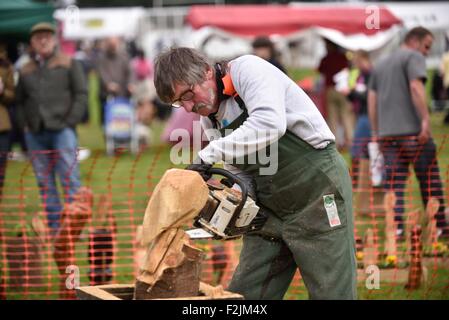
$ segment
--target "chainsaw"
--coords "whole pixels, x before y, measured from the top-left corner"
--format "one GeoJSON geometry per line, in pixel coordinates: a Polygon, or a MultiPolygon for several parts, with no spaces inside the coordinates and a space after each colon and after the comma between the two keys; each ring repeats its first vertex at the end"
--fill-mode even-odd
{"type": "Polygon", "coordinates": [[[218,240],[228,240],[238,238],[247,233],[256,231],[261,229],[266,221],[267,217],[255,202],[248,194],[248,189],[244,181],[230,172],[226,170],[218,168],[211,168],[208,173],[220,175],[224,177],[219,183],[208,182],[209,194],[207,202],[194,221],[194,226],[198,228],[185,231],[192,239],[211,238],[218,240]],[[240,187],[241,191],[231,188],[235,183],[240,187]]]}

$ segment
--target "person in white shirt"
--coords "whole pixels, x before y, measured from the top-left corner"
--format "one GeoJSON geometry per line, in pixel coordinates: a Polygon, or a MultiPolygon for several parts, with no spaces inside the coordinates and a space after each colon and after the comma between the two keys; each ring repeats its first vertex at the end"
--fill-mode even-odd
{"type": "Polygon", "coordinates": [[[157,56],[155,67],[155,86],[161,100],[201,116],[201,124],[211,142],[199,152],[199,158],[186,168],[198,171],[207,182],[211,175],[209,169],[216,163],[223,161],[226,167],[246,179],[256,201],[269,218],[262,229],[245,235],[239,263],[228,289],[241,294],[247,299],[282,299],[290,284],[298,267],[312,299],[356,299],[356,266],[352,214],[352,198],[351,181],[347,166],[335,146],[335,138],[314,103],[290,78],[268,62],[254,55],[246,55],[226,63],[213,64],[193,48],[173,48],[157,56]]]}

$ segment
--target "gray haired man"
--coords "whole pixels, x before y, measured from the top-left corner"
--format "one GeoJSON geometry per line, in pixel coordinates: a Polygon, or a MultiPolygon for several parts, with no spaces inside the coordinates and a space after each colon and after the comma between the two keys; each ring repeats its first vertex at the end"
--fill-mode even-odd
{"type": "Polygon", "coordinates": [[[201,115],[201,124],[211,142],[199,152],[201,162],[187,167],[198,172],[207,180],[210,176],[208,169],[217,162],[224,161],[227,169],[250,178],[255,182],[255,193],[258,205],[268,211],[268,219],[262,230],[244,236],[240,260],[229,287],[233,291],[243,294],[246,299],[282,299],[292,280],[296,270],[300,270],[311,299],[356,299],[356,270],[352,215],[352,201],[351,182],[346,164],[335,148],[334,137],[317,108],[305,93],[285,74],[267,61],[252,55],[243,56],[229,62],[214,65],[193,48],[174,48],[158,56],[155,66],[155,85],[158,94],[163,101],[201,115]],[[277,170],[268,174],[262,173],[268,164],[261,164],[260,156],[268,148],[276,154],[277,170]],[[213,134],[220,138],[212,140],[213,134]]]}

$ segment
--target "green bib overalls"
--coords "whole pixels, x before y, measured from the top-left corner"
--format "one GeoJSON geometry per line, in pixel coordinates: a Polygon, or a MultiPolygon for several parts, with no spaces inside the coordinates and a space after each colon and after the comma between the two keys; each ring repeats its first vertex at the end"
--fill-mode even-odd
{"type": "MultiPolygon", "coordinates": [[[[248,234],[243,237],[243,245],[240,257],[240,261],[229,286],[230,291],[240,293],[247,299],[283,299],[298,266],[311,299],[356,299],[356,266],[352,211],[352,193],[350,176],[345,162],[332,143],[324,149],[317,150],[288,130],[278,141],[278,171],[272,175],[259,175],[260,164],[236,164],[244,161],[235,161],[232,165],[251,174],[256,182],[257,203],[272,211],[263,229],[253,234],[248,234]],[[332,220],[335,226],[331,227],[331,219],[338,210],[338,220],[332,220]],[[330,218],[326,209],[328,204],[338,209],[333,211],[329,208],[330,218]]],[[[246,108],[239,97],[236,98],[244,112],[227,127],[220,130],[223,137],[226,129],[237,129],[248,117],[246,108]]]]}

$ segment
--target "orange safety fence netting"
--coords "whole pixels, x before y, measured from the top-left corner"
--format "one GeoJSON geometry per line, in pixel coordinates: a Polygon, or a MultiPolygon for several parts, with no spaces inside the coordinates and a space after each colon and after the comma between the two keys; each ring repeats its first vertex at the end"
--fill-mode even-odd
{"type": "MultiPolygon", "coordinates": [[[[124,152],[111,157],[102,150],[92,152],[90,157],[80,163],[81,189],[75,196],[75,200],[62,208],[61,227],[56,234],[49,229],[43,203],[48,199],[49,187],[38,188],[30,159],[38,155],[33,153],[26,162],[7,161],[0,206],[0,299],[74,299],[74,287],[109,283],[133,284],[138,273],[138,262],[146,251],[139,244],[139,232],[146,206],[154,188],[165,171],[174,166],[170,160],[170,148],[159,145],[135,156],[124,152]]],[[[449,136],[438,136],[436,149],[422,148],[411,139],[402,139],[400,143],[392,141],[380,141],[381,148],[387,173],[382,175],[383,182],[374,188],[370,169],[374,164],[367,157],[366,141],[357,142],[359,157],[352,162],[354,225],[358,271],[358,296],[363,299],[449,299],[449,252],[444,220],[449,221],[447,205],[449,201],[449,136]],[[437,161],[432,158],[435,151],[437,161]]],[[[228,285],[238,261],[241,241],[196,240],[195,245],[205,251],[201,279],[205,283],[228,285]]],[[[286,295],[286,299],[307,299],[307,289],[297,271],[286,295]]],[[[58,182],[59,198],[66,198],[70,184],[58,182]]],[[[57,166],[58,153],[48,152],[49,166],[57,166]]],[[[50,169],[40,175],[51,180],[50,169]]]]}

